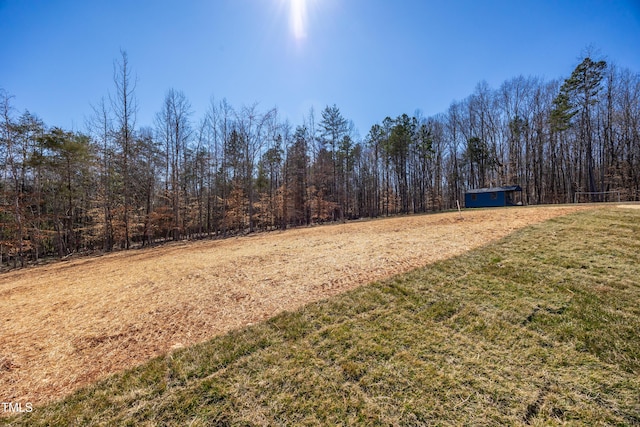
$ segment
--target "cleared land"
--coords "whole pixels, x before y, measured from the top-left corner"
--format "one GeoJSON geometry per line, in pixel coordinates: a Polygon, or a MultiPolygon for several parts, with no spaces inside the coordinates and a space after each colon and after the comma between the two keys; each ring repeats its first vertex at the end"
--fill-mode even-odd
{"type": "Polygon", "coordinates": [[[518,228],[589,207],[564,206],[470,211],[455,213],[404,217],[301,229],[216,241],[197,242],[81,260],[4,274],[0,278],[0,400],[7,402],[31,402],[36,406],[61,397],[106,375],[134,366],[173,349],[190,345],[304,305],[407,270],[454,256],[507,235],[518,228]]]}
{"type": "Polygon", "coordinates": [[[203,343],[163,355],[83,389],[52,405],[38,406],[34,412],[0,420],[16,427],[85,425],[186,426],[235,425],[241,426],[392,425],[514,425],[572,425],[607,426],[640,425],[640,336],[640,210],[607,208],[572,214],[528,227],[481,248],[358,288],[214,338],[203,343]]]}

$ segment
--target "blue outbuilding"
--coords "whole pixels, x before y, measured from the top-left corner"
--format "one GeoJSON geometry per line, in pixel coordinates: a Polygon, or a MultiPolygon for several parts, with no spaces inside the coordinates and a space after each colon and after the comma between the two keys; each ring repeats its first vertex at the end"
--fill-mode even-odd
{"type": "Polygon", "coordinates": [[[520,186],[515,185],[513,186],[508,186],[489,188],[485,188],[468,190],[465,194],[465,207],[469,208],[486,207],[496,207],[520,205],[523,204],[517,200],[516,192],[521,193],[522,190],[520,186]]]}

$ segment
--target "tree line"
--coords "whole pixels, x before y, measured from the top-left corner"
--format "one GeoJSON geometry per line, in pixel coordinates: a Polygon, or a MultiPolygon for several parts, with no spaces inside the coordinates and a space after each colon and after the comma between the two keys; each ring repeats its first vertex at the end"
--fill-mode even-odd
{"type": "MultiPolygon", "coordinates": [[[[318,118],[312,109],[302,123],[295,126],[280,117],[277,108],[262,110],[255,104],[234,109],[226,100],[212,102],[203,117],[196,119],[185,93],[169,89],[151,127],[136,127],[137,104],[135,83],[125,51],[114,63],[113,94],[94,105],[84,133],[49,127],[29,110],[17,115],[8,92],[0,90],[0,263],[16,266],[47,257],[145,246],[168,240],[224,236],[351,219],[454,209],[466,189],[515,184],[522,186],[524,204],[573,203],[582,192],[617,191],[624,200],[640,200],[640,74],[586,56],[568,78],[547,81],[534,77],[515,77],[494,88],[482,81],[468,98],[453,102],[447,111],[430,117],[404,114],[373,125],[364,138],[358,137],[353,125],[334,104],[323,109],[318,118]]],[[[590,194],[587,200],[602,200],[600,194],[590,194]]]]}

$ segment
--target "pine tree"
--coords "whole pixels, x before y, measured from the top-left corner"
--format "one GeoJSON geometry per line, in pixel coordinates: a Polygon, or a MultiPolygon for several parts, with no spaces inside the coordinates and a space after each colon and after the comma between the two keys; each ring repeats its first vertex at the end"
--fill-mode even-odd
{"type": "Polygon", "coordinates": [[[566,79],[560,88],[560,92],[554,101],[554,108],[551,115],[552,125],[555,131],[562,131],[568,129],[574,117],[579,116],[579,134],[586,158],[586,185],[589,192],[596,192],[593,151],[592,108],[598,101],[598,95],[601,89],[601,85],[607,65],[605,61],[594,62],[591,58],[587,57],[574,69],[570,77],[566,79]]]}

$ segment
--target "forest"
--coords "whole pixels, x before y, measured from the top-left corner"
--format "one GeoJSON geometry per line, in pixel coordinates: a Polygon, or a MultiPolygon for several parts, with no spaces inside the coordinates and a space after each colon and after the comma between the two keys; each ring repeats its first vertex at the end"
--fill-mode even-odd
{"type": "Polygon", "coordinates": [[[52,257],[65,258],[78,253],[100,253],[148,246],[167,241],[220,237],[335,221],[455,209],[467,189],[520,184],[524,204],[568,203],[607,200],[605,192],[614,192],[621,200],[640,201],[640,73],[585,56],[568,77],[547,81],[537,77],[515,77],[494,88],[481,81],[467,98],[452,102],[447,111],[426,118],[419,113],[384,118],[361,137],[336,105],[326,106],[317,117],[313,109],[299,125],[281,118],[277,108],[262,110],[257,104],[234,107],[225,100],[213,100],[203,117],[195,117],[188,99],[181,90],[169,89],[151,127],[136,127],[137,104],[135,82],[126,51],[115,60],[111,93],[91,107],[83,133],[46,125],[35,113],[15,111],[12,94],[0,88],[0,267],[18,267],[52,257]]]}

